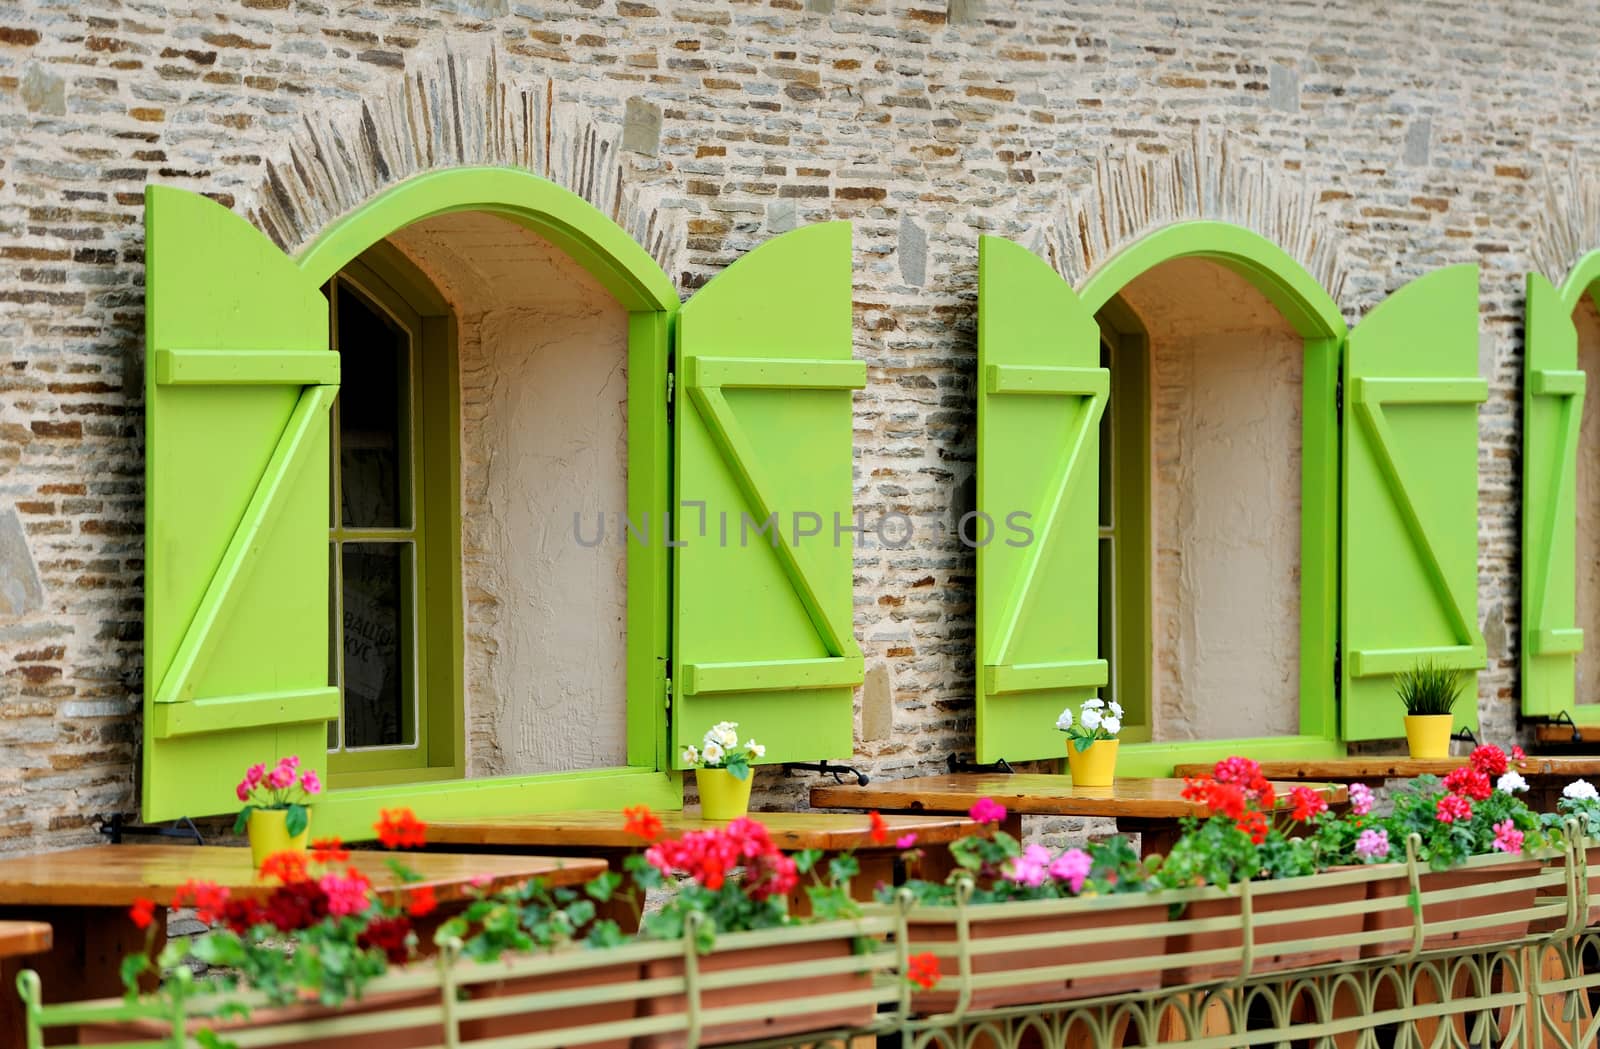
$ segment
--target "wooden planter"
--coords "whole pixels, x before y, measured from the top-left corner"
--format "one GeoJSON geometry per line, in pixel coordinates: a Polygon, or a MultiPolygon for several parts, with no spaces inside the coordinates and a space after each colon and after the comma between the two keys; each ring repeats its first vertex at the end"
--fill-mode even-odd
{"type": "MultiPolygon", "coordinates": [[[[1426,871],[1419,876],[1419,888],[1424,897],[1423,910],[1424,930],[1423,951],[1515,940],[1527,935],[1530,923],[1525,919],[1485,925],[1478,929],[1450,932],[1427,932],[1427,925],[1469,918],[1484,917],[1531,908],[1535,904],[1537,886],[1525,880],[1540,870],[1541,862],[1535,858],[1518,862],[1475,865],[1471,860],[1461,868],[1444,871],[1426,871]],[[1504,891],[1477,897],[1456,898],[1451,891],[1511,881],[1504,891]],[[1426,899],[1429,893],[1443,893],[1434,899],[1426,899]]],[[[1410,950],[1414,915],[1409,907],[1394,905],[1394,899],[1409,896],[1409,882],[1400,866],[1396,877],[1370,882],[1369,900],[1382,905],[1368,911],[1365,931],[1395,930],[1404,934],[1398,938],[1365,945],[1362,949],[1362,957],[1383,957],[1410,950]]]]}
{"type": "MultiPolygon", "coordinates": [[[[459,1026],[461,1041],[468,1044],[484,1039],[537,1034],[553,1030],[631,1020],[638,1014],[639,1001],[629,998],[625,1000],[515,1012],[501,1016],[462,1019],[459,1026]]],[[[604,985],[635,982],[641,978],[641,965],[629,963],[504,979],[467,985],[467,998],[472,1001],[492,1000],[536,993],[583,989],[604,985]]],[[[590,1049],[628,1049],[628,1037],[580,1041],[577,1034],[566,1046],[590,1049]]]]}
{"type": "MultiPolygon", "coordinates": [[[[802,999],[856,992],[871,992],[873,978],[864,963],[861,971],[800,977],[781,981],[765,980],[744,985],[701,989],[700,1001],[702,1011],[766,1002],[792,1003],[802,999]]],[[[872,1003],[861,1005],[815,1009],[797,1014],[768,1015],[758,1019],[707,1025],[700,1033],[700,1045],[712,1045],[780,1037],[794,1034],[871,1024],[877,1010],[872,1003]]],[[[789,966],[817,960],[850,957],[854,954],[854,936],[743,948],[722,946],[697,960],[701,976],[733,972],[747,968],[789,966]]],[[[670,995],[644,999],[639,1014],[651,1017],[687,1011],[685,995],[670,995]]],[[[687,1043],[683,1031],[643,1036],[634,1040],[635,1049],[681,1049],[687,1043]]],[[[683,976],[685,960],[676,957],[645,962],[645,979],[683,976]]]]}
{"type": "MultiPolygon", "coordinates": [[[[246,1019],[209,1020],[192,1018],[185,1026],[190,1035],[208,1027],[224,1038],[243,1031],[260,1031],[279,1026],[340,1017],[378,1013],[420,1006],[438,1006],[440,993],[436,988],[410,992],[379,993],[335,1007],[308,1004],[297,1006],[258,1008],[246,1019]]],[[[444,1032],[439,1023],[416,1026],[403,1026],[369,1032],[298,1038],[291,1043],[299,1049],[425,1049],[443,1044],[444,1032]]],[[[170,1038],[170,1025],[154,1018],[84,1024],[78,1026],[78,1045],[115,1045],[161,1041],[170,1038]]]]}
{"type": "MultiPolygon", "coordinates": [[[[1167,911],[1165,903],[1132,903],[1138,897],[1124,897],[1128,905],[1114,904],[1062,914],[985,919],[982,906],[969,909],[969,940],[974,943],[1019,936],[1047,935],[1059,942],[1059,946],[1020,948],[1016,951],[973,955],[970,970],[973,976],[1028,969],[1149,958],[1155,964],[1165,949],[1166,934],[1162,931],[1123,939],[1107,939],[1105,930],[1137,925],[1165,923],[1167,911]]],[[[966,1006],[970,1011],[1015,1005],[1062,1001],[1141,990],[1151,990],[1160,986],[1160,970],[1153,963],[1150,969],[1103,975],[1084,975],[1016,985],[973,989],[966,1006]]],[[[953,1011],[960,1000],[960,977],[955,960],[943,961],[944,979],[934,989],[914,992],[913,1005],[918,1014],[931,1015],[953,1011]]],[[[911,921],[907,925],[911,953],[918,953],[933,944],[951,944],[958,940],[958,927],[954,922],[911,921]]]]}
{"type": "MultiPolygon", "coordinates": [[[[1359,945],[1340,947],[1315,942],[1341,936],[1353,936],[1362,932],[1365,916],[1358,904],[1368,896],[1366,883],[1328,884],[1319,878],[1312,877],[1276,883],[1286,887],[1292,882],[1307,882],[1303,888],[1284,888],[1252,893],[1252,914],[1258,916],[1305,908],[1351,904],[1350,914],[1290,921],[1266,925],[1253,923],[1254,948],[1251,971],[1256,974],[1352,961],[1359,957],[1359,945]]],[[[1226,948],[1243,949],[1242,924],[1218,930],[1173,933],[1166,942],[1168,955],[1226,948]]],[[[1241,974],[1241,964],[1236,960],[1175,967],[1165,972],[1165,983],[1170,986],[1234,979],[1241,974]]],[[[1187,906],[1180,919],[1242,918],[1240,896],[1233,894],[1194,901],[1187,906]]]]}

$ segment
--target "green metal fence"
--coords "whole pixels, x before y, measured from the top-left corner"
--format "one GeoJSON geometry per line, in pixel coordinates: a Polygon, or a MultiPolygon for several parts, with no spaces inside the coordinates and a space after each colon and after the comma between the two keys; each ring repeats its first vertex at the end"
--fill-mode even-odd
{"type": "MultiPolygon", "coordinates": [[[[907,1049],[1089,1049],[1165,1045],[1208,1049],[1252,1045],[1369,1047],[1596,1046],[1592,1001],[1600,998],[1600,928],[1589,929],[1591,869],[1582,843],[1535,857],[1478,857],[1460,870],[1434,874],[1417,863],[1413,842],[1403,863],[1351,868],[1302,879],[1105,898],[920,908],[904,897],[857,920],[720,936],[712,954],[698,957],[686,943],[644,943],[611,950],[572,950],[485,965],[462,959],[448,944],[436,958],[374,981],[362,1002],[337,1011],[271,1010],[257,998],[248,1025],[218,1028],[241,1049],[372,1044],[391,1049],[552,1049],[561,1045],[674,1049],[731,1043],[815,1044],[897,1033],[907,1049]],[[906,979],[912,954],[936,955],[944,978],[927,992],[906,979]]],[[[222,1011],[222,1000],[199,992],[163,1010],[119,1000],[44,1005],[37,976],[25,972],[19,981],[29,1020],[29,1049],[40,1049],[47,1029],[78,1028],[119,1049],[185,1049],[222,1011]]]]}

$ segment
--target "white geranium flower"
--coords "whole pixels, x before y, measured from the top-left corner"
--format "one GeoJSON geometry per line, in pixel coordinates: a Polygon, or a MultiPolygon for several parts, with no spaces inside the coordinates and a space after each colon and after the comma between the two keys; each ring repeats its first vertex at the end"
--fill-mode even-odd
{"type": "Polygon", "coordinates": [[[1056,725],[1057,729],[1061,731],[1065,731],[1071,728],[1073,723],[1073,716],[1070,706],[1062,711],[1057,720],[1056,725]]]}
{"type": "Polygon", "coordinates": [[[1120,717],[1108,715],[1102,719],[1100,727],[1104,729],[1110,735],[1114,736],[1120,731],[1121,723],[1120,717]]]}
{"type": "Polygon", "coordinates": [[[1497,779],[1496,790],[1510,794],[1528,790],[1529,786],[1524,777],[1514,770],[1509,770],[1497,779]]]}
{"type": "Polygon", "coordinates": [[[758,758],[763,757],[766,752],[766,746],[756,743],[753,739],[746,742],[746,749],[750,756],[758,758]]]}
{"type": "Polygon", "coordinates": [[[737,723],[725,722],[718,727],[717,741],[725,750],[736,748],[738,743],[737,728],[737,723]]]}
{"type": "Polygon", "coordinates": [[[1105,707],[1105,701],[1098,697],[1094,697],[1083,702],[1082,706],[1085,711],[1092,709],[1101,709],[1105,707]]]}
{"type": "Polygon", "coordinates": [[[684,747],[682,754],[683,762],[687,765],[694,766],[698,766],[700,762],[700,753],[698,749],[692,745],[684,747]]]}
{"type": "Polygon", "coordinates": [[[711,741],[706,743],[702,754],[705,764],[709,766],[721,765],[724,758],[724,750],[717,742],[711,741]]]}
{"type": "Polygon", "coordinates": [[[1583,779],[1578,779],[1566,786],[1563,790],[1563,796],[1568,799],[1577,800],[1592,800],[1600,798],[1600,794],[1593,785],[1583,779]]]}
{"type": "Polygon", "coordinates": [[[1083,707],[1080,717],[1083,727],[1092,730],[1097,729],[1102,721],[1102,715],[1099,707],[1092,707],[1086,702],[1083,707]]]}
{"type": "Polygon", "coordinates": [[[1112,716],[1120,720],[1124,715],[1124,710],[1121,704],[1114,700],[1109,703],[1109,709],[1112,716]]]}

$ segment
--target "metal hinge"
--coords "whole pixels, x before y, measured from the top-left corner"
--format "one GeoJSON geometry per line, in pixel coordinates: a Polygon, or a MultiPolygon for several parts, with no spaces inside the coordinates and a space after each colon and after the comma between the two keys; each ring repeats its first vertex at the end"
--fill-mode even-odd
{"type": "Polygon", "coordinates": [[[675,388],[675,372],[669,371],[666,376],[666,395],[667,417],[670,422],[673,418],[674,412],[675,388]]]}

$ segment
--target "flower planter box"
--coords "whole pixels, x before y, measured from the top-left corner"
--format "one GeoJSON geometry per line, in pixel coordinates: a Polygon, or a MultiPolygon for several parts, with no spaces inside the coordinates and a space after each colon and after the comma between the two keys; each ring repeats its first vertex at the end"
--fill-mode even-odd
{"type": "MultiPolygon", "coordinates": [[[[792,1004],[804,999],[872,990],[872,975],[864,961],[860,971],[786,978],[775,974],[758,982],[726,987],[701,988],[700,999],[701,1012],[763,1002],[792,1004]]],[[[872,1002],[857,1005],[829,1006],[784,1015],[766,1015],[756,1019],[709,1024],[699,1033],[702,1046],[780,1037],[806,1032],[867,1025],[873,1021],[877,1009],[872,1002]]],[[[698,959],[700,977],[762,967],[786,967],[819,960],[854,956],[854,935],[826,939],[745,947],[737,945],[741,933],[719,938],[717,950],[698,959]]],[[[639,1015],[656,1016],[687,1011],[686,995],[668,995],[643,999],[639,1015]]],[[[634,1041],[635,1049],[682,1049],[687,1039],[682,1031],[642,1036],[634,1041]]],[[[685,963],[681,956],[645,962],[644,978],[652,979],[683,976],[685,963]]]]}
{"type": "MultiPolygon", "coordinates": [[[[462,1018],[459,1027],[461,1041],[468,1044],[484,1039],[537,1034],[564,1028],[575,1028],[634,1019],[638,1014],[640,1004],[634,997],[622,1000],[533,1010],[521,1010],[502,1016],[462,1018]]],[[[633,983],[641,978],[642,967],[635,962],[473,983],[466,986],[467,1000],[475,1002],[539,993],[586,989],[604,985],[633,983]]],[[[581,1034],[574,1032],[573,1039],[565,1046],[589,1049],[627,1049],[630,1039],[626,1037],[580,1041],[581,1034]]]]}
{"type": "MultiPolygon", "coordinates": [[[[278,1026],[328,1019],[371,1014],[439,1004],[439,991],[435,988],[417,991],[380,993],[334,1007],[313,1004],[255,1009],[248,1018],[219,1020],[191,1019],[184,1025],[189,1034],[208,1028],[225,1038],[246,1031],[265,1031],[278,1026]]],[[[441,1024],[406,1024],[374,1031],[323,1036],[297,1037],[291,1043],[299,1049],[425,1049],[443,1044],[444,1034],[441,1024]]],[[[107,1046],[160,1041],[170,1038],[170,1024],[152,1018],[91,1023],[79,1025],[77,1044],[107,1046]]]]}
{"type": "MultiPolygon", "coordinates": [[[[1426,871],[1419,876],[1419,888],[1424,897],[1422,912],[1424,926],[1423,951],[1517,940],[1528,934],[1530,922],[1526,919],[1487,924],[1480,928],[1447,932],[1427,932],[1427,926],[1469,918],[1484,917],[1531,908],[1536,903],[1537,885],[1529,878],[1541,869],[1541,860],[1484,863],[1476,857],[1459,868],[1446,871],[1426,871]],[[1503,891],[1465,899],[1452,894],[1457,890],[1508,882],[1503,891]],[[1428,900],[1429,893],[1441,894],[1428,900]]],[[[1398,938],[1364,945],[1362,957],[1383,957],[1410,950],[1414,916],[1410,907],[1393,905],[1395,899],[1409,896],[1409,883],[1402,865],[1396,865],[1396,876],[1372,882],[1368,898],[1379,905],[1367,912],[1365,931],[1395,930],[1404,934],[1398,938]]]]}
{"type": "MultiPolygon", "coordinates": [[[[1352,905],[1349,914],[1292,920],[1268,925],[1254,924],[1252,972],[1257,974],[1353,961],[1359,956],[1359,945],[1339,946],[1321,944],[1315,941],[1360,934],[1366,916],[1358,904],[1368,896],[1366,883],[1330,884],[1323,878],[1314,876],[1275,883],[1273,891],[1257,891],[1252,894],[1252,914],[1256,916],[1333,905],[1352,905]],[[1303,883],[1303,887],[1289,888],[1293,883],[1303,883]]],[[[1244,945],[1242,924],[1213,931],[1174,932],[1167,940],[1168,955],[1226,948],[1240,950],[1244,945]]],[[[1173,967],[1165,972],[1165,981],[1168,986],[1227,980],[1240,976],[1241,964],[1236,960],[1173,967]]],[[[1241,899],[1236,893],[1193,901],[1179,917],[1185,919],[1233,918],[1242,921],[1241,899]]]]}
{"type": "MultiPolygon", "coordinates": [[[[1137,902],[1140,897],[1125,897],[1068,913],[1009,917],[985,917],[983,905],[969,907],[969,942],[978,943],[1011,937],[1049,934],[1060,946],[1034,947],[971,956],[971,976],[1058,966],[1100,964],[1135,958],[1151,958],[1152,967],[1123,973],[1075,976],[1008,986],[973,989],[966,1008],[973,1011],[1014,1005],[1064,1001],[1160,987],[1159,959],[1165,948],[1165,931],[1120,938],[1107,938],[1108,929],[1166,922],[1166,904],[1137,902]]],[[[914,992],[913,1007],[921,1015],[952,1012],[959,1005],[961,977],[955,961],[945,961],[943,979],[934,989],[914,992]]],[[[958,926],[953,922],[912,919],[907,924],[911,953],[958,941],[958,926]]]]}

